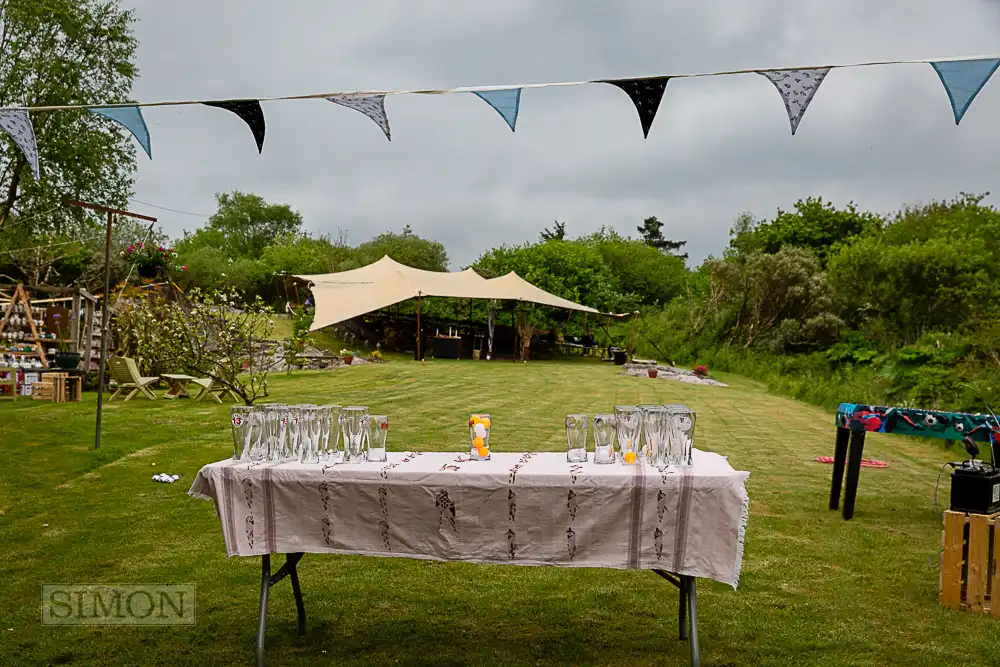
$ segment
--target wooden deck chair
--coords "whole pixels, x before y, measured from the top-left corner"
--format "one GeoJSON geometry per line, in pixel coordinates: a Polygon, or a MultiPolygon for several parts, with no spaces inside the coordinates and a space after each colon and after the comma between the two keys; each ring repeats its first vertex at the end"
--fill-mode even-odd
{"type": "Polygon", "coordinates": [[[153,401],[157,398],[149,387],[159,379],[155,377],[141,377],[134,360],[126,357],[114,356],[108,359],[109,372],[112,380],[117,383],[117,388],[108,400],[111,401],[117,396],[125,393],[124,402],[128,402],[140,392],[153,401]]]}
{"type": "Polygon", "coordinates": [[[195,397],[195,403],[209,396],[217,402],[221,404],[224,398],[229,397],[238,403],[240,399],[228,387],[218,384],[212,378],[197,379],[192,382],[201,387],[200,391],[195,397]]]}

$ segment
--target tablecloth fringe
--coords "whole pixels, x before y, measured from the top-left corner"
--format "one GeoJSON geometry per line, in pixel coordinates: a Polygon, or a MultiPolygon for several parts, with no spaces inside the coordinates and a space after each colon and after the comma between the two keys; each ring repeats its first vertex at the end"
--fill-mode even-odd
{"type": "Polygon", "coordinates": [[[735,590],[738,588],[742,565],[744,549],[744,542],[746,529],[749,517],[749,506],[750,502],[748,493],[744,490],[744,497],[742,507],[738,540],[737,554],[735,563],[734,576],[732,580],[728,582],[735,590]]]}

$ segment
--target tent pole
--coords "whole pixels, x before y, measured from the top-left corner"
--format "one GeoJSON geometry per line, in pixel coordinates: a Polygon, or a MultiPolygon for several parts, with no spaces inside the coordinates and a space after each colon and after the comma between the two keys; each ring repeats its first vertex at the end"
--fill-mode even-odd
{"type": "Polygon", "coordinates": [[[631,337],[628,353],[628,357],[631,359],[632,354],[635,348],[636,322],[638,318],[639,311],[635,311],[632,322],[632,326],[631,337]]]}
{"type": "Polygon", "coordinates": [[[418,360],[422,362],[423,360],[421,349],[422,330],[421,323],[421,303],[422,301],[421,296],[418,292],[417,326],[417,354],[418,360]]]}

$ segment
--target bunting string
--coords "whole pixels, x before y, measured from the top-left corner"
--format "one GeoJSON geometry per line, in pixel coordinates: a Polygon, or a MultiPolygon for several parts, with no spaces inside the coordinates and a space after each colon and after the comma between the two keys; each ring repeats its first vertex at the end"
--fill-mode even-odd
{"type": "Polygon", "coordinates": [[[386,138],[391,140],[390,124],[385,109],[385,97],[406,94],[429,95],[472,93],[492,107],[514,132],[520,109],[522,92],[527,89],[570,87],[601,83],[616,86],[627,94],[637,111],[644,137],[648,135],[670,79],[756,74],[766,77],[782,97],[793,136],[796,132],[808,107],[828,74],[834,69],[910,64],[931,65],[947,93],[956,125],[960,123],[974,100],[1000,66],[1000,55],[973,56],[910,60],[888,60],[792,67],[740,69],[697,73],[663,74],[626,78],[501,85],[470,86],[436,89],[386,90],[361,90],[241,99],[156,101],[37,106],[0,106],[0,127],[22,152],[36,179],[40,177],[39,154],[30,114],[71,110],[85,110],[118,123],[132,134],[150,158],[152,154],[149,132],[141,108],[193,105],[202,105],[228,110],[243,120],[251,130],[259,153],[262,152],[265,135],[265,120],[261,102],[322,99],[364,114],[382,130],[386,138]]]}
{"type": "MultiPolygon", "coordinates": [[[[360,97],[366,96],[420,94],[432,95],[497,91],[515,89],[532,89],[554,87],[573,87],[608,81],[608,79],[593,79],[589,80],[472,86],[436,89],[364,90],[351,90],[306,94],[252,98],[259,102],[301,100],[351,96],[360,97]]],[[[989,60],[1000,60],[1000,54],[906,60],[888,60],[833,64],[724,70],[696,73],[663,74],[635,76],[615,79],[621,81],[666,78],[697,78],[758,73],[768,71],[812,70],[824,68],[839,69],[908,64],[954,63],[989,60]]],[[[184,100],[37,106],[4,106],[0,110],[19,109],[33,112],[106,108],[176,106],[205,104],[209,102],[232,102],[231,98],[214,100],[184,100]]]]}

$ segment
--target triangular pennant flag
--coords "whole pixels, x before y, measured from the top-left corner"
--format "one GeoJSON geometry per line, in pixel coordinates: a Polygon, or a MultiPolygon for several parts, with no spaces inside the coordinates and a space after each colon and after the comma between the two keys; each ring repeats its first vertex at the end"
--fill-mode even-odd
{"type": "Polygon", "coordinates": [[[793,136],[806,110],[816,93],[820,85],[832,68],[827,67],[822,68],[790,70],[767,70],[757,72],[770,80],[781,95],[786,108],[793,136]]]}
{"type": "Polygon", "coordinates": [[[31,167],[36,181],[40,179],[39,159],[34,131],[28,112],[24,109],[1,109],[0,114],[0,126],[7,133],[22,152],[31,167]]]}
{"type": "Polygon", "coordinates": [[[938,75],[947,92],[952,107],[956,125],[958,125],[975,98],[985,85],[1000,65],[1000,59],[986,59],[982,60],[947,61],[930,63],[938,75]]]}
{"type": "Polygon", "coordinates": [[[658,78],[617,80],[606,80],[601,82],[616,86],[625,92],[633,102],[638,113],[645,138],[648,137],[648,133],[654,120],[670,77],[656,77],[658,78]]]}
{"type": "Polygon", "coordinates": [[[384,106],[385,95],[364,96],[356,95],[338,95],[325,98],[331,102],[358,111],[367,116],[381,128],[387,139],[391,141],[391,135],[389,123],[384,106]]]}
{"type": "Polygon", "coordinates": [[[149,132],[139,107],[135,106],[124,107],[88,108],[91,112],[117,122],[128,130],[138,141],[151,160],[151,148],[149,132]]]}
{"type": "Polygon", "coordinates": [[[483,100],[499,113],[506,122],[512,131],[514,131],[519,111],[519,104],[521,93],[521,88],[486,91],[474,91],[474,94],[483,100]]]}
{"type": "Polygon", "coordinates": [[[261,154],[265,136],[265,123],[262,109],[258,100],[229,100],[231,101],[203,102],[204,105],[228,110],[235,114],[245,121],[253,133],[259,152],[261,154]]]}

